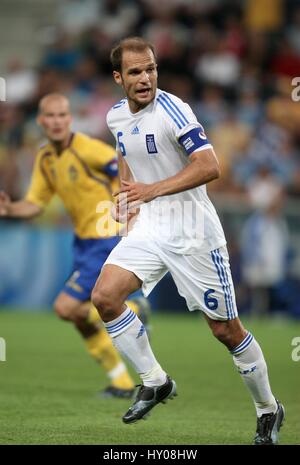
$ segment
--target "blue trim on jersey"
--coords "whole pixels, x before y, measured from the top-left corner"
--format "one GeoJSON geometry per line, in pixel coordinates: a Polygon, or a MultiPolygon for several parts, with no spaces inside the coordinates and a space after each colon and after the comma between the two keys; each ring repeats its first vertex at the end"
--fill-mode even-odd
{"type": "Polygon", "coordinates": [[[224,276],[223,271],[219,262],[218,259],[216,252],[219,250],[217,249],[213,251],[211,251],[211,253],[212,259],[215,266],[216,267],[220,282],[221,283],[224,294],[225,304],[227,313],[227,317],[229,320],[232,319],[231,314],[231,310],[230,301],[228,295],[228,291],[226,283],[224,283],[224,276]]]}
{"type": "Polygon", "coordinates": [[[218,264],[217,263],[216,258],[214,254],[215,251],[211,251],[211,253],[212,259],[218,274],[221,285],[222,283],[222,287],[224,294],[225,303],[227,314],[227,318],[230,319],[229,316],[229,310],[228,306],[227,295],[225,291],[224,286],[222,282],[222,279],[220,269],[218,264]]]}
{"type": "Polygon", "coordinates": [[[232,319],[233,315],[233,311],[231,303],[230,296],[229,283],[226,282],[225,271],[227,270],[224,270],[224,264],[221,263],[219,249],[214,250],[215,254],[216,260],[220,268],[220,270],[222,277],[222,283],[224,291],[227,297],[227,299],[229,310],[229,319],[232,319]]]}
{"type": "Polygon", "coordinates": [[[160,95],[160,97],[173,114],[178,120],[179,122],[182,126],[183,128],[186,124],[186,122],[185,121],[176,110],[172,104],[164,95],[160,95]]]}
{"type": "Polygon", "coordinates": [[[217,249],[217,254],[219,257],[220,262],[221,266],[224,271],[225,277],[225,282],[227,285],[227,287],[229,295],[230,306],[232,311],[232,315],[233,319],[237,316],[237,314],[234,308],[233,300],[232,296],[231,289],[228,277],[227,270],[224,263],[222,255],[220,253],[219,249],[217,249]]]}
{"type": "Polygon", "coordinates": [[[209,144],[209,142],[205,135],[205,134],[202,127],[197,127],[192,129],[188,132],[182,136],[178,140],[180,144],[185,150],[187,154],[188,155],[189,155],[199,148],[203,147],[205,145],[209,144]]]}
{"type": "Polygon", "coordinates": [[[106,329],[109,334],[112,334],[119,331],[127,326],[136,318],[136,315],[132,310],[125,318],[118,323],[110,326],[106,326],[106,329]]]}
{"type": "Polygon", "coordinates": [[[160,103],[165,110],[173,120],[176,124],[179,129],[182,129],[182,125],[181,124],[178,120],[174,115],[174,113],[171,113],[170,109],[167,106],[163,100],[163,99],[159,98],[161,97],[160,95],[157,99],[157,102],[160,103]]]}
{"type": "Polygon", "coordinates": [[[116,109],[120,107],[125,103],[127,99],[125,98],[126,99],[121,99],[118,103],[113,106],[112,109],[116,109]]]}
{"type": "Polygon", "coordinates": [[[232,355],[237,355],[243,352],[250,344],[253,340],[253,336],[249,331],[247,335],[244,339],[237,347],[230,351],[232,355]]]}
{"type": "Polygon", "coordinates": [[[220,253],[219,249],[216,249],[216,254],[218,261],[220,265],[225,287],[226,289],[228,300],[230,311],[230,319],[235,319],[233,303],[231,295],[231,290],[230,285],[228,279],[226,268],[224,264],[223,259],[220,253]]]}
{"type": "Polygon", "coordinates": [[[180,109],[170,97],[167,93],[162,93],[162,97],[163,95],[170,103],[173,108],[174,106],[175,113],[176,111],[179,115],[178,116],[182,122],[183,119],[183,123],[184,125],[186,124],[184,123],[189,124],[189,122],[185,116],[180,109]],[[182,118],[179,117],[181,116],[182,118]]]}
{"type": "Polygon", "coordinates": [[[102,169],[102,171],[106,174],[111,177],[116,177],[118,174],[118,164],[117,159],[113,159],[113,160],[106,164],[102,169]]]}

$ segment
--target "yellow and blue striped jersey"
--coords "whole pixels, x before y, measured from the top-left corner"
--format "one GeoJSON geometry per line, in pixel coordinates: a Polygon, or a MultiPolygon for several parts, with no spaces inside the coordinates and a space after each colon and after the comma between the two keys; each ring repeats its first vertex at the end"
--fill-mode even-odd
{"type": "Polygon", "coordinates": [[[75,232],[78,237],[83,239],[90,238],[108,237],[116,233],[115,226],[104,233],[97,232],[96,225],[101,215],[95,211],[100,201],[113,201],[112,192],[117,186],[117,159],[115,149],[102,141],[94,139],[80,133],[74,133],[71,138],[69,145],[58,155],[51,143],[47,143],[39,150],[34,166],[30,186],[25,199],[43,208],[47,205],[54,194],[58,194],[71,217],[75,232]]]}

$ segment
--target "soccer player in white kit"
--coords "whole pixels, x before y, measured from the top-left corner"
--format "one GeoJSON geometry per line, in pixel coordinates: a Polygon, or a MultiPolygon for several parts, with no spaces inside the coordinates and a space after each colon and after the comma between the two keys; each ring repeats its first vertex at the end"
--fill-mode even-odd
{"type": "Polygon", "coordinates": [[[255,404],[257,415],[257,428],[254,444],[273,444],[278,442],[278,433],[284,417],[283,405],[273,396],[269,383],[266,364],[261,348],[250,332],[245,330],[238,317],[225,237],[217,214],[206,193],[205,184],[220,176],[218,161],[201,125],[188,105],[175,96],[157,88],[157,65],[153,46],[139,37],[123,39],[111,52],[114,79],[125,91],[126,97],[114,106],[107,115],[107,123],[116,140],[119,159],[121,185],[117,205],[117,219],[124,221],[123,209],[126,209],[125,222],[135,216],[133,227],[109,255],[92,293],[92,299],[116,347],[130,362],[141,378],[143,383],[133,404],[122,418],[125,423],[131,423],[145,417],[154,406],[176,396],[176,384],[158,363],[152,351],[144,328],[138,317],[124,303],[128,295],[141,287],[146,297],[162,277],[169,271],[174,280],[180,295],[184,297],[190,311],[202,310],[215,337],[227,347],[232,355],[234,363],[248,388],[255,404]],[[138,206],[138,214],[133,213],[138,206]]]}

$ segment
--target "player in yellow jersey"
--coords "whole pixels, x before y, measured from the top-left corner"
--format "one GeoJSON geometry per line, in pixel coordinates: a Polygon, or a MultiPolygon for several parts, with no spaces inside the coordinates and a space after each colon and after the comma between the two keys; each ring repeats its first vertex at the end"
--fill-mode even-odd
{"type": "MultiPolygon", "coordinates": [[[[90,296],[100,270],[107,257],[120,239],[116,236],[112,236],[110,231],[102,232],[102,238],[95,228],[100,214],[95,210],[100,201],[112,201],[113,184],[117,181],[118,168],[115,150],[110,145],[80,133],[72,133],[70,128],[72,119],[68,100],[61,94],[49,94],[40,100],[37,121],[44,131],[48,141],[38,152],[34,165],[30,187],[24,199],[13,203],[4,191],[0,193],[0,216],[15,217],[27,219],[40,215],[54,194],[58,194],[71,217],[75,232],[74,241],[74,262],[72,274],[55,300],[54,308],[60,318],[73,322],[85,341],[89,353],[101,364],[111,381],[104,395],[116,397],[132,397],[134,385],[125,365],[113,345],[101,321],[97,311],[90,302],[90,296]]],[[[128,303],[135,312],[147,312],[147,303],[141,298],[137,298],[128,303]]]]}

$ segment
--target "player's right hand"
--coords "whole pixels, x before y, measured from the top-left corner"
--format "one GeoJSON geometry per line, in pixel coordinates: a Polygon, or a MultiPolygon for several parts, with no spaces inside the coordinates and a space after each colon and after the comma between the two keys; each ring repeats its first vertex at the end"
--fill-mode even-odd
{"type": "Polygon", "coordinates": [[[126,221],[126,217],[122,218],[120,214],[119,210],[116,204],[113,204],[111,208],[111,215],[114,221],[121,223],[125,223],[126,221]]]}
{"type": "Polygon", "coordinates": [[[114,204],[111,209],[111,215],[114,220],[119,223],[124,224],[128,222],[132,219],[132,217],[136,215],[136,212],[129,212],[127,208],[122,208],[121,211],[118,204],[114,204]]]}
{"type": "Polygon", "coordinates": [[[11,201],[10,197],[3,191],[0,191],[0,216],[7,216],[9,212],[9,208],[11,201]]]}

